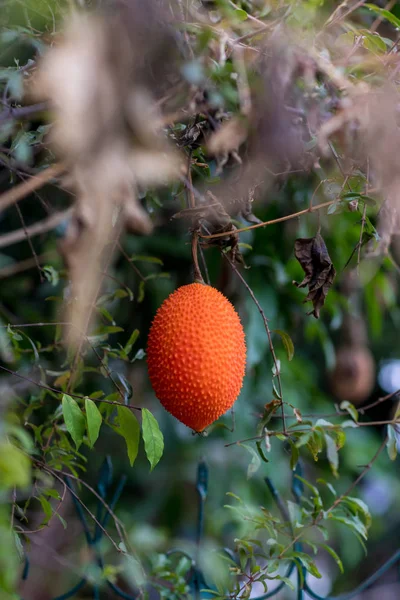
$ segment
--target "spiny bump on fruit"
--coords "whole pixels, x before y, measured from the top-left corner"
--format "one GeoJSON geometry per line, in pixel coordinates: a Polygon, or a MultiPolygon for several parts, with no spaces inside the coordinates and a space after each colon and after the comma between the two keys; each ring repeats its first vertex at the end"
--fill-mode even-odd
{"type": "Polygon", "coordinates": [[[150,330],[147,348],[147,360],[150,381],[157,397],[166,410],[183,423],[197,432],[202,431],[232,407],[241,390],[245,370],[246,358],[245,336],[240,319],[232,304],[221,292],[211,286],[198,283],[193,283],[179,288],[166,299],[157,311],[150,330]]]}

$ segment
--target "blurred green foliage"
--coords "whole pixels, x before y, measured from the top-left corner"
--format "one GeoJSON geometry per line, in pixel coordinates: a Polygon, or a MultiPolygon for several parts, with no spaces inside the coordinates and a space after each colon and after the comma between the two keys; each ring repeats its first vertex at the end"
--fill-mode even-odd
{"type": "MultiPolygon", "coordinates": [[[[254,212],[263,223],[306,209],[312,196],[314,205],[332,200],[330,208],[240,234],[241,250],[247,269],[239,268],[267,317],[281,377],[283,397],[277,388],[276,367],[258,308],[217,247],[203,249],[211,283],[226,294],[237,307],[246,330],[247,368],[243,389],[233,411],[211,426],[206,437],[195,435],[163,410],[148,384],[145,356],[146,337],[156,309],[174,289],[192,280],[189,225],[170,217],[186,206],[183,182],[158,191],[148,190],[141,199],[157,226],[154,235],[143,237],[126,234],[96,304],[97,326],[77,360],[62,344],[62,303],[70,294],[68,273],[57,248],[68,222],[51,231],[0,249],[0,353],[2,362],[0,432],[0,591],[3,600],[27,599],[52,597],[73,586],[78,573],[91,572],[91,557],[84,555],[84,537],[58,476],[65,471],[86,482],[77,492],[91,511],[97,502],[92,492],[105,456],[110,455],[116,478],[127,474],[127,485],[116,511],[125,528],[121,555],[106,537],[101,543],[106,565],[93,575],[104,593],[106,580],[144,591],[147,583],[165,599],[193,597],[187,582],[191,562],[183,555],[166,555],[174,546],[196,556],[195,532],[197,515],[196,468],[202,458],[208,463],[210,477],[199,563],[212,597],[246,598],[269,587],[290,563],[327,583],[335,593],[357,586],[398,546],[400,485],[396,460],[396,430],[384,423],[395,419],[396,396],[366,412],[334,397],[329,376],[344,338],[347,315],[364,318],[368,345],[378,368],[388,359],[398,359],[399,295],[396,256],[357,261],[360,232],[363,245],[380,237],[376,230],[379,201],[366,186],[366,172],[355,171],[346,179],[336,160],[327,159],[307,173],[287,175],[254,204],[254,212]],[[293,251],[295,239],[314,236],[319,226],[338,276],[318,320],[306,315],[303,292],[292,284],[304,277],[293,251]],[[31,570],[40,572],[41,581],[31,588],[18,586],[25,553],[31,556],[31,570]],[[346,491],[388,436],[387,453],[381,453],[356,490],[346,491]],[[342,291],[346,273],[358,271],[362,284],[355,300],[342,291]],[[299,504],[289,491],[298,460],[303,468],[303,493],[299,504]],[[290,522],[282,518],[264,481],[269,476],[284,501],[290,522]],[[48,558],[64,552],[53,539],[61,535],[71,569],[48,558]],[[291,437],[283,436],[279,405],[282,397],[291,437]],[[41,536],[45,561],[35,563],[35,536],[41,536]],[[237,564],[220,552],[224,545],[236,551],[237,564]],[[304,541],[303,548],[292,547],[292,535],[304,541]]],[[[26,73],[55,38],[70,2],[1,2],[0,90],[3,106],[0,110],[0,187],[5,193],[56,160],[45,138],[51,127],[44,111],[21,118],[6,110],[21,107],[26,73]]],[[[248,2],[215,2],[231,34],[244,35],[266,22],[282,21],[312,37],[334,12],[337,2],[248,2]]],[[[195,55],[182,66],[183,77],[192,85],[209,86],[211,100],[229,114],[239,110],[236,64],[230,56],[223,65],[214,60],[210,49],[217,38],[215,27],[187,25],[195,55]]],[[[352,45],[361,35],[366,53],[381,56],[391,49],[400,18],[398,5],[389,12],[370,4],[350,15],[340,41],[352,45]],[[383,18],[378,34],[368,32],[377,15],[383,18]]],[[[71,204],[67,191],[51,183],[0,214],[0,237],[22,226],[26,227],[71,204]]],[[[194,185],[217,185],[224,179],[202,144],[191,157],[207,167],[192,167],[194,185]]],[[[390,392],[377,384],[361,402],[368,405],[390,392]]],[[[166,130],[170,136],[187,132],[189,123],[181,122],[166,130]]],[[[121,535],[112,518],[107,529],[115,541],[121,535]]],[[[293,598],[293,581],[286,579],[285,598],[293,598]]],[[[346,76],[363,78],[365,73],[348,67],[346,76]]],[[[322,82],[318,93],[328,93],[322,82]]]]}

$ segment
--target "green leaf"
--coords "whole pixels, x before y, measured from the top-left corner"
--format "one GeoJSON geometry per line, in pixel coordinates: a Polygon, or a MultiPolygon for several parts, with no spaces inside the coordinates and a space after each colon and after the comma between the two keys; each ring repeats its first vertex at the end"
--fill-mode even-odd
{"type": "Polygon", "coordinates": [[[311,430],[300,434],[299,437],[296,442],[296,447],[299,448],[302,446],[306,445],[309,441],[312,434],[312,432],[311,430]]]}
{"type": "Polygon", "coordinates": [[[60,521],[62,525],[64,530],[67,529],[67,524],[65,520],[60,514],[56,512],[55,514],[56,516],[60,521]]]}
{"type": "Polygon", "coordinates": [[[290,442],[291,450],[290,466],[291,470],[295,469],[299,459],[299,450],[296,444],[289,438],[288,439],[289,444],[290,442]]]}
{"type": "Polygon", "coordinates": [[[314,431],[309,440],[307,443],[308,448],[312,454],[315,461],[318,461],[318,457],[319,453],[323,450],[323,438],[319,431],[314,431]]]}
{"type": "Polygon", "coordinates": [[[125,344],[124,351],[125,351],[127,355],[131,352],[133,346],[139,336],[139,330],[137,329],[135,329],[132,333],[126,345],[125,344]]]}
{"type": "Polygon", "coordinates": [[[0,487],[3,491],[7,489],[11,489],[16,486],[23,488],[27,487],[29,485],[31,478],[31,464],[29,458],[18,448],[12,444],[6,441],[0,443],[0,487]]]}
{"type": "Polygon", "coordinates": [[[332,556],[339,568],[342,574],[344,573],[343,563],[337,553],[329,546],[325,544],[320,544],[320,547],[324,549],[332,556]]]}
{"type": "Polygon", "coordinates": [[[87,425],[88,434],[89,442],[91,448],[93,447],[98,438],[100,429],[102,422],[102,418],[101,414],[96,405],[93,401],[86,397],[85,402],[85,406],[87,425]]]}
{"type": "Polygon", "coordinates": [[[51,488],[49,489],[44,489],[43,492],[44,495],[54,498],[57,500],[61,500],[61,497],[57,490],[51,488]]]}
{"type": "Polygon", "coordinates": [[[375,206],[376,204],[376,199],[375,201],[372,197],[356,192],[349,192],[342,195],[341,198],[347,200],[351,201],[352,200],[357,199],[361,201],[370,206],[375,206]]]}
{"type": "Polygon", "coordinates": [[[140,436],[140,427],[136,417],[130,409],[122,406],[118,406],[118,424],[119,426],[117,430],[120,435],[125,439],[130,464],[132,467],[138,453],[139,440],[140,436]]]}
{"type": "Polygon", "coordinates": [[[144,262],[158,264],[162,266],[163,266],[163,262],[160,258],[151,256],[137,255],[132,255],[130,259],[130,261],[134,262],[138,261],[139,262],[144,262]]]}
{"type": "Polygon", "coordinates": [[[334,487],[328,482],[323,479],[319,478],[318,480],[317,478],[317,483],[319,483],[325,485],[336,498],[337,494],[337,493],[334,487]]]}
{"type": "Polygon", "coordinates": [[[325,432],[324,434],[326,446],[327,457],[332,470],[334,476],[337,477],[338,475],[338,469],[339,461],[338,452],[335,441],[330,435],[325,432]]]}
{"type": "Polygon", "coordinates": [[[239,9],[235,10],[235,16],[241,21],[247,20],[248,16],[247,12],[242,9],[239,9]]]}
{"type": "Polygon", "coordinates": [[[296,474],[295,477],[297,479],[303,483],[306,487],[308,487],[315,497],[319,497],[319,492],[317,488],[305,479],[302,477],[296,474]]]}
{"type": "Polygon", "coordinates": [[[297,551],[292,553],[291,557],[299,559],[307,571],[309,572],[315,577],[320,579],[322,576],[319,571],[314,562],[309,555],[303,552],[297,552],[297,551]]]}
{"type": "Polygon", "coordinates": [[[353,514],[362,516],[364,522],[367,529],[371,526],[372,522],[372,518],[368,507],[366,503],[360,499],[355,497],[346,496],[342,499],[342,503],[347,505],[353,514]]]}
{"type": "Polygon", "coordinates": [[[356,422],[358,422],[358,418],[359,418],[358,412],[354,405],[347,401],[342,401],[340,405],[340,409],[342,410],[346,410],[354,420],[356,422]]]}
{"type": "Polygon", "coordinates": [[[365,4],[365,7],[369,8],[370,10],[384,18],[390,22],[391,24],[400,29],[400,19],[395,16],[394,14],[389,11],[385,9],[380,8],[374,4],[365,4]]]}
{"type": "Polygon", "coordinates": [[[41,505],[46,518],[45,519],[42,524],[47,524],[51,518],[53,513],[53,511],[52,507],[50,503],[44,496],[40,496],[38,499],[41,505]]]}
{"type": "Polygon", "coordinates": [[[356,428],[358,427],[357,423],[352,420],[347,420],[341,423],[341,427],[342,429],[351,428],[356,428]]]}
{"type": "Polygon", "coordinates": [[[335,202],[331,204],[328,209],[327,214],[334,214],[339,207],[343,205],[342,204],[341,202],[335,202]]]}
{"type": "Polygon", "coordinates": [[[298,528],[301,523],[302,518],[301,517],[301,510],[300,506],[296,503],[289,500],[287,500],[288,512],[289,513],[290,521],[294,528],[298,528]]]}
{"type": "MultiPolygon", "coordinates": [[[[256,443],[257,450],[262,461],[268,463],[269,461],[269,459],[265,456],[264,451],[262,447],[262,444],[266,442],[263,440],[258,440],[256,443]]],[[[269,440],[269,438],[268,437],[265,439],[269,440]]],[[[268,435],[266,432],[266,436],[269,436],[268,435]]]]}
{"type": "Polygon", "coordinates": [[[285,332],[281,330],[275,328],[274,332],[279,334],[281,338],[287,354],[289,361],[291,361],[294,355],[294,345],[292,340],[290,336],[285,332]]]}
{"type": "Polygon", "coordinates": [[[58,272],[53,266],[49,265],[45,265],[41,268],[46,278],[54,287],[58,285],[59,279],[59,274],[58,272]]]}
{"type": "Polygon", "coordinates": [[[139,284],[139,290],[137,302],[140,303],[144,300],[145,294],[145,281],[141,280],[139,284]]]}
{"type": "Polygon", "coordinates": [[[144,408],[142,410],[142,432],[144,443],[145,451],[151,467],[151,472],[159,461],[163,453],[164,445],[164,440],[163,435],[159,428],[158,422],[153,415],[148,409],[144,408]]]}
{"type": "Polygon", "coordinates": [[[380,54],[385,53],[387,48],[385,42],[379,34],[375,34],[371,33],[367,30],[362,30],[363,45],[364,47],[374,53],[380,54]]]}
{"type": "Polygon", "coordinates": [[[350,517],[346,517],[341,515],[337,515],[332,512],[328,514],[328,518],[335,521],[339,522],[345,525],[350,528],[353,532],[358,534],[365,540],[367,540],[367,530],[364,524],[358,517],[354,516],[350,517]]]}
{"type": "Polygon", "coordinates": [[[25,556],[24,551],[24,549],[21,540],[19,536],[16,532],[14,532],[14,536],[15,544],[18,554],[19,559],[21,562],[23,561],[25,556]]]}
{"type": "Polygon", "coordinates": [[[388,438],[387,441],[386,446],[388,454],[389,457],[392,461],[396,459],[397,455],[397,444],[395,430],[393,426],[389,425],[387,429],[388,438]]]}
{"type": "Polygon", "coordinates": [[[245,444],[241,443],[237,444],[243,447],[251,454],[252,458],[252,460],[248,467],[247,472],[247,478],[249,479],[257,472],[261,465],[261,459],[259,455],[254,449],[252,446],[245,444]]]}
{"type": "Polygon", "coordinates": [[[63,394],[62,401],[62,410],[66,427],[72,438],[78,450],[83,440],[86,424],[85,418],[76,401],[67,394],[63,394]]]}

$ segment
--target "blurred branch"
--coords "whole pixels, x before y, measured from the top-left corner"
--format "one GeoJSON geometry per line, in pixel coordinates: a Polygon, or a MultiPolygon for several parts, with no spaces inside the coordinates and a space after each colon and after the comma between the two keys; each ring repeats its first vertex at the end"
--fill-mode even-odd
{"type": "Polygon", "coordinates": [[[20,107],[10,107],[4,110],[0,114],[0,123],[6,121],[10,119],[18,119],[30,117],[33,115],[47,110],[48,106],[46,102],[41,102],[33,105],[20,107]]]}
{"type": "Polygon", "coordinates": [[[9,190],[0,196],[0,212],[4,210],[9,206],[22,199],[52,179],[57,177],[65,171],[65,166],[61,163],[57,163],[47,168],[38,174],[33,176],[25,182],[13,187],[9,190]]]}
{"type": "Polygon", "coordinates": [[[8,265],[0,269],[0,279],[4,279],[25,271],[37,266],[37,262],[40,264],[47,262],[50,258],[55,256],[55,252],[49,251],[37,256],[36,259],[34,257],[26,259],[10,265],[8,265]]]}
{"type": "Polygon", "coordinates": [[[6,247],[20,242],[27,238],[28,236],[31,237],[50,231],[55,228],[72,215],[73,207],[56,213],[46,219],[22,229],[15,230],[0,237],[0,248],[6,247]]]}

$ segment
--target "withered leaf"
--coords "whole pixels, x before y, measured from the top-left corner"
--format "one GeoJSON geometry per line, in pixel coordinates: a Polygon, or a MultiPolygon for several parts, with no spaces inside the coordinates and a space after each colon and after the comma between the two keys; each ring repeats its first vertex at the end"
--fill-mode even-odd
{"type": "Polygon", "coordinates": [[[320,310],[324,303],[329,290],[332,285],[336,272],[329,255],[324,240],[318,232],[315,237],[311,238],[297,239],[295,242],[295,255],[305,273],[305,277],[301,283],[293,282],[299,289],[308,286],[309,290],[308,294],[304,302],[311,301],[314,308],[309,314],[313,314],[315,318],[319,318],[320,310]]]}

